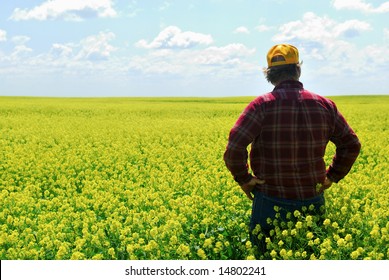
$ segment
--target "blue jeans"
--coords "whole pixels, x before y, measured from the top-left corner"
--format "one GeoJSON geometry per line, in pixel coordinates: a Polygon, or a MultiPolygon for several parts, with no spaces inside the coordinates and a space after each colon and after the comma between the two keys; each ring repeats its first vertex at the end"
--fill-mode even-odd
{"type": "Polygon", "coordinates": [[[254,193],[254,198],[252,206],[252,212],[250,222],[250,233],[251,241],[256,245],[257,245],[260,251],[264,252],[266,249],[265,239],[274,227],[273,225],[266,222],[268,218],[274,221],[277,212],[274,210],[274,206],[278,206],[280,216],[277,220],[288,221],[286,216],[288,212],[292,213],[292,217],[294,219],[293,212],[298,209],[301,213],[304,206],[309,209],[310,204],[314,206],[314,210],[307,210],[306,214],[321,216],[324,214],[325,199],[323,194],[307,200],[292,200],[268,196],[262,193],[258,190],[254,188],[253,195],[254,193]],[[252,232],[258,223],[261,227],[261,232],[263,237],[260,241],[255,234],[253,236],[252,232]]]}

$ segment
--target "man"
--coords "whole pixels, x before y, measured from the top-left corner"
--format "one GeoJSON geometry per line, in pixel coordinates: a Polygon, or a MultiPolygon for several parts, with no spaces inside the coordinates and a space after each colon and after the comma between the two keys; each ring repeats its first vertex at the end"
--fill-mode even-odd
{"type": "MultiPolygon", "coordinates": [[[[267,80],[275,86],[272,92],[259,96],[247,106],[230,132],[224,158],[227,167],[248,198],[253,201],[250,225],[251,232],[259,224],[264,234],[269,234],[271,227],[267,222],[268,218],[274,219],[276,214],[273,206],[278,206],[284,213],[291,212],[313,205],[318,215],[320,208],[324,208],[324,190],[329,188],[333,182],[337,183],[348,174],[359,153],[361,145],[356,135],[332,101],[306,90],[299,81],[301,70],[297,48],[291,45],[281,44],[271,48],[267,55],[268,68],[264,70],[267,80]],[[325,150],[329,141],[333,142],[337,148],[331,164],[327,170],[324,160],[325,150]],[[249,173],[247,148],[251,143],[250,164],[253,175],[249,173]]],[[[252,236],[252,240],[264,251],[264,243],[252,236]]]]}

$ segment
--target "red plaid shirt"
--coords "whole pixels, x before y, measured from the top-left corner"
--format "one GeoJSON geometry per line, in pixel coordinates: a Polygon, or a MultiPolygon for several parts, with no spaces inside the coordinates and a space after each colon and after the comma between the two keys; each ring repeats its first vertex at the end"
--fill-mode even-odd
{"type": "Polygon", "coordinates": [[[266,181],[264,185],[257,186],[260,191],[271,196],[290,199],[308,199],[318,195],[316,191],[316,184],[323,183],[326,176],[336,183],[348,174],[359,153],[361,145],[356,135],[332,101],[303,89],[302,83],[295,81],[285,81],[275,87],[273,91],[258,97],[249,104],[243,112],[230,132],[228,144],[224,156],[225,163],[237,182],[241,185],[249,182],[253,177],[248,170],[248,153],[247,148],[251,143],[250,160],[250,166],[255,176],[266,181]],[[331,164],[327,170],[324,160],[325,150],[329,140],[336,145],[336,153],[331,164]]]}

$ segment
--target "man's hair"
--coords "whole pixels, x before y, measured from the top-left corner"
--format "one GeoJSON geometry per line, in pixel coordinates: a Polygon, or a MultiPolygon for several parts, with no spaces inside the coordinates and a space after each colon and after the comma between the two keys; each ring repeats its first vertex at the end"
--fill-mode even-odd
{"type": "Polygon", "coordinates": [[[271,67],[267,68],[264,69],[264,73],[267,80],[269,82],[275,85],[282,81],[287,80],[298,80],[300,75],[300,68],[301,64],[297,64],[291,64],[276,66],[271,67]]]}

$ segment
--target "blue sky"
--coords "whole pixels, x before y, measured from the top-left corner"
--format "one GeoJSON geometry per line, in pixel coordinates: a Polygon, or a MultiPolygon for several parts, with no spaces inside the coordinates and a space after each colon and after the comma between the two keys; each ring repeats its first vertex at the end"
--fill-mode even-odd
{"type": "Polygon", "coordinates": [[[301,80],[306,88],[322,95],[377,94],[389,94],[389,1],[353,0],[314,1],[306,0],[228,0],[187,0],[144,0],[32,0],[28,1],[12,0],[0,0],[0,95],[53,96],[256,96],[272,90],[273,86],[266,82],[261,71],[266,65],[266,53],[273,44],[286,43],[295,45],[300,50],[300,58],[303,62],[301,80]]]}

